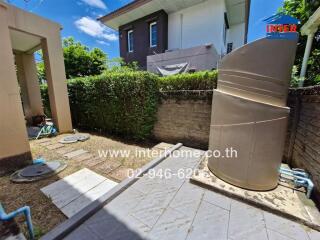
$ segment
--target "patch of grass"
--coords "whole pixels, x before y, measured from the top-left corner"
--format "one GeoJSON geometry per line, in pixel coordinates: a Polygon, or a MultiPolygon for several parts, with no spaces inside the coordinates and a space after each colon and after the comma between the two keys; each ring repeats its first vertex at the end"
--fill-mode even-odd
{"type": "MultiPolygon", "coordinates": [[[[64,215],[40,190],[40,189],[65,177],[85,167],[99,174],[116,181],[120,181],[123,179],[115,179],[113,174],[117,169],[107,173],[99,168],[103,165],[107,167],[110,162],[118,162],[121,168],[131,168],[136,169],[143,166],[151,160],[151,158],[145,157],[137,158],[132,154],[127,157],[120,156],[116,157],[107,156],[103,158],[103,162],[89,168],[84,161],[79,162],[75,159],[68,160],[68,164],[67,168],[58,174],[47,179],[35,182],[21,184],[11,183],[9,175],[0,177],[0,198],[3,205],[8,213],[26,205],[31,207],[32,219],[38,238],[46,233],[67,219],[64,215]]],[[[116,139],[112,139],[104,136],[91,133],[89,141],[75,143],[68,145],[76,150],[80,149],[84,149],[88,151],[93,155],[98,156],[98,150],[126,150],[134,153],[136,149],[141,150],[147,150],[146,145],[142,146],[132,143],[123,142],[116,139]]],[[[58,154],[55,150],[48,150],[45,146],[40,146],[37,140],[31,140],[30,145],[33,158],[42,157],[49,161],[63,159],[63,156],[58,154]]],[[[28,234],[23,216],[16,219],[26,237],[28,234]]],[[[57,143],[64,135],[60,135],[51,139],[52,144],[57,143]]]]}

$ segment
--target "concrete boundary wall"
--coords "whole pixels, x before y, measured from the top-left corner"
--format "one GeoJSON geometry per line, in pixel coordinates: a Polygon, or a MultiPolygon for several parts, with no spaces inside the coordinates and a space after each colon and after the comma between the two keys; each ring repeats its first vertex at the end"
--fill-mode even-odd
{"type": "Polygon", "coordinates": [[[168,92],[162,95],[161,103],[158,108],[157,117],[156,115],[157,121],[154,128],[153,133],[156,140],[172,143],[181,142],[186,145],[192,147],[204,149],[208,149],[211,115],[212,91],[178,91],[176,92],[168,92]]]}
{"type": "Polygon", "coordinates": [[[293,167],[306,169],[311,174],[315,187],[314,196],[319,204],[320,202],[320,86],[316,86],[314,87],[302,88],[290,91],[288,102],[288,104],[291,109],[285,152],[284,153],[284,158],[287,163],[293,167]]]}
{"type": "MultiPolygon", "coordinates": [[[[320,204],[320,86],[306,88],[296,89],[291,89],[288,100],[288,105],[291,109],[290,114],[286,141],[283,159],[293,167],[306,169],[310,173],[315,184],[315,196],[320,204]]],[[[208,149],[208,144],[210,127],[212,96],[212,91],[182,91],[180,92],[173,92],[162,94],[162,100],[157,113],[157,121],[154,128],[154,137],[158,140],[172,143],[181,142],[187,146],[208,149]]]]}

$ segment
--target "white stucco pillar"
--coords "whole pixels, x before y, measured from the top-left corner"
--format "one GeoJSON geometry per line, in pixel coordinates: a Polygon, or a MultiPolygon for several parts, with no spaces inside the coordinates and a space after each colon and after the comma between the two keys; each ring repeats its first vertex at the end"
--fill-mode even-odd
{"type": "Polygon", "coordinates": [[[1,45],[0,58],[1,63],[0,66],[0,174],[9,170],[15,169],[31,162],[31,155],[30,150],[22,107],[18,83],[16,73],[9,30],[7,23],[7,9],[5,5],[0,4],[0,47],[1,45]]]}
{"type": "Polygon", "coordinates": [[[42,40],[42,47],[48,85],[50,104],[52,115],[53,120],[57,127],[60,133],[69,132],[73,130],[72,126],[70,110],[68,95],[63,54],[60,35],[60,29],[53,29],[51,34],[47,38],[42,40]]]}
{"type": "Polygon", "coordinates": [[[43,110],[38,77],[37,72],[36,63],[33,54],[28,54],[23,53],[19,54],[16,54],[16,61],[18,78],[21,90],[22,97],[25,116],[28,120],[32,120],[32,116],[43,115],[43,110]]]}
{"type": "Polygon", "coordinates": [[[300,75],[300,79],[299,86],[302,87],[304,82],[305,74],[306,76],[307,65],[311,50],[312,46],[312,44],[314,37],[314,33],[311,33],[308,35],[307,42],[304,54],[301,70],[300,75]]]}
{"type": "Polygon", "coordinates": [[[27,88],[26,83],[24,69],[22,58],[22,54],[15,54],[15,60],[17,77],[20,88],[20,92],[22,101],[24,114],[26,118],[30,117],[32,115],[31,113],[29,100],[27,92],[27,88]]]}

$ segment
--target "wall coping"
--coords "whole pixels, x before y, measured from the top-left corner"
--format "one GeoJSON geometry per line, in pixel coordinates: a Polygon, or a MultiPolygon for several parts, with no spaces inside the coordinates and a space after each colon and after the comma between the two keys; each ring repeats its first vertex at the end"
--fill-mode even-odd
{"type": "MultiPolygon", "coordinates": [[[[174,90],[170,91],[160,91],[160,96],[165,99],[180,99],[178,100],[188,99],[188,97],[191,97],[190,101],[191,100],[195,100],[199,99],[200,100],[207,99],[211,99],[213,92],[213,90],[174,90]]],[[[320,97],[320,85],[316,85],[314,86],[307,87],[293,88],[289,88],[289,96],[313,95],[319,95],[320,97]]]]}
{"type": "Polygon", "coordinates": [[[297,95],[295,96],[304,95],[320,95],[320,85],[317,85],[308,87],[294,88],[290,88],[289,91],[289,95],[293,96],[297,95]]]}
{"type": "Polygon", "coordinates": [[[186,100],[212,100],[213,90],[174,90],[170,91],[160,91],[160,95],[162,99],[167,99],[186,100]]]}

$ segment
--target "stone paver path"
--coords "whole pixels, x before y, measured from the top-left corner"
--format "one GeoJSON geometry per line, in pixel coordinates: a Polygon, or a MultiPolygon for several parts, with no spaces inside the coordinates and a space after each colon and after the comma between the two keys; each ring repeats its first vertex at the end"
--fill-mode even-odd
{"type": "Polygon", "coordinates": [[[77,150],[64,154],[64,158],[69,159],[75,158],[81,156],[81,155],[86,154],[89,152],[83,149],[78,149],[80,150],[77,150]]]}
{"type": "Polygon", "coordinates": [[[58,149],[64,147],[64,145],[60,143],[55,143],[57,144],[47,145],[46,147],[47,149],[52,150],[58,149]]]}
{"type": "Polygon", "coordinates": [[[75,150],[73,147],[64,147],[62,148],[61,148],[55,151],[57,152],[57,153],[62,155],[66,154],[75,150]]]}
{"type": "MultiPolygon", "coordinates": [[[[187,174],[189,170],[196,167],[200,159],[199,157],[183,157],[175,156],[167,159],[154,168],[155,172],[164,171],[170,172],[171,178],[161,178],[160,176],[146,175],[139,180],[81,225],[64,239],[70,240],[77,239],[84,239],[101,240],[105,239],[130,240],[136,239],[191,240],[242,240],[293,240],[320,240],[320,233],[294,222],[253,207],[241,202],[233,200],[227,197],[192,184],[185,178],[178,178],[179,172],[187,174]]],[[[184,147],[177,151],[188,149],[184,147]]]]}
{"type": "Polygon", "coordinates": [[[111,178],[117,181],[121,181],[127,178],[127,173],[129,169],[121,166],[123,165],[119,162],[108,161],[103,157],[96,156],[96,155],[85,150],[77,147],[77,143],[73,143],[71,147],[70,144],[64,144],[57,142],[58,138],[44,138],[37,141],[37,145],[41,147],[45,148],[56,153],[60,155],[65,159],[69,161],[71,160],[76,162],[81,163],[82,166],[90,168],[100,174],[106,175],[111,178]]]}

